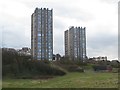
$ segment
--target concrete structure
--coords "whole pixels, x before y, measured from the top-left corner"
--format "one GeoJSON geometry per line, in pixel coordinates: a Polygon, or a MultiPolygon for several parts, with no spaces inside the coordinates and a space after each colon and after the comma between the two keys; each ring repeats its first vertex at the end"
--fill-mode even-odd
{"type": "Polygon", "coordinates": [[[53,52],[53,17],[52,10],[50,10],[47,8],[36,8],[33,14],[32,13],[31,22],[31,53],[34,60],[52,60],[53,52]]]}
{"type": "Polygon", "coordinates": [[[75,59],[80,60],[85,60],[86,58],[86,28],[84,27],[85,28],[79,27],[75,27],[73,26],[68,29],[70,30],[66,30],[65,33],[65,57],[68,57],[72,60],[77,60],[75,59]]]}

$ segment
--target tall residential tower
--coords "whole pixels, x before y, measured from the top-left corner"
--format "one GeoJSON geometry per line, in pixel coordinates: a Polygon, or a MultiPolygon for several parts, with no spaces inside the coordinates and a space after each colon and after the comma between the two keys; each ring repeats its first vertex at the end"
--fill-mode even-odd
{"type": "Polygon", "coordinates": [[[70,30],[66,30],[64,36],[65,34],[65,56],[70,58],[72,60],[85,60],[86,58],[86,28],[84,27],[85,28],[79,27],[73,27],[73,26],[68,29],[70,30]]]}
{"type": "Polygon", "coordinates": [[[53,52],[53,17],[52,10],[50,10],[47,8],[36,8],[34,12],[31,17],[31,53],[34,61],[35,60],[52,60],[53,52]]]}

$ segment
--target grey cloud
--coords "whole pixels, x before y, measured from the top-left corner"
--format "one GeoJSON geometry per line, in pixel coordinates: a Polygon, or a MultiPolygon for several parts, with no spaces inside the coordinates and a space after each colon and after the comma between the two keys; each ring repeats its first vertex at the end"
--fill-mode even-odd
{"type": "Polygon", "coordinates": [[[120,0],[100,0],[101,2],[110,3],[111,4],[112,3],[116,3],[120,0]]]}
{"type": "Polygon", "coordinates": [[[2,34],[2,43],[3,47],[9,47],[18,48],[28,45],[29,47],[29,41],[31,41],[27,38],[25,36],[24,28],[15,26],[11,26],[13,27],[7,27],[3,29],[2,34]]]}
{"type": "MultiPolygon", "coordinates": [[[[31,20],[27,20],[31,18],[27,18],[23,17],[18,18],[11,15],[6,14],[8,13],[3,13],[4,17],[3,15],[4,19],[2,18],[1,17],[2,21],[0,23],[1,27],[0,28],[2,32],[2,44],[0,44],[4,47],[7,47],[20,48],[24,46],[26,46],[30,47],[30,39],[25,35],[26,27],[30,27],[29,22],[31,20]]],[[[29,31],[30,33],[30,30],[29,31]]]]}
{"type": "Polygon", "coordinates": [[[54,21],[54,27],[55,31],[61,30],[64,30],[65,26],[65,24],[66,23],[62,22],[63,21],[55,18],[54,21]],[[56,29],[57,29],[58,30],[56,30],[56,29]]]}
{"type": "Polygon", "coordinates": [[[104,49],[110,46],[116,47],[117,48],[118,39],[116,35],[102,34],[98,33],[100,34],[98,34],[95,36],[91,38],[88,38],[87,43],[88,41],[88,46],[92,48],[101,49],[103,49],[104,47],[104,49]]]}
{"type": "Polygon", "coordinates": [[[87,42],[87,46],[88,50],[87,48],[87,53],[89,57],[98,56],[106,56],[110,59],[113,59],[118,57],[118,50],[117,52],[118,48],[118,39],[116,35],[112,35],[108,34],[107,33],[102,35],[103,34],[98,33],[100,34],[97,34],[97,35],[93,37],[88,39],[87,42]]]}
{"type": "Polygon", "coordinates": [[[71,5],[70,3],[70,5],[66,3],[67,4],[63,3],[64,4],[57,2],[52,2],[52,1],[48,3],[46,2],[41,2],[43,1],[39,2],[33,2],[31,3],[27,2],[28,7],[33,8],[40,7],[38,8],[44,7],[49,8],[53,8],[53,14],[56,16],[68,18],[74,19],[82,21],[87,21],[92,20],[93,17],[91,13],[89,13],[84,10],[81,9],[83,8],[76,8],[75,5],[71,5]]]}
{"type": "Polygon", "coordinates": [[[76,9],[71,6],[72,7],[68,6],[69,7],[65,6],[60,6],[58,7],[59,6],[55,7],[56,15],[63,17],[72,19],[76,19],[78,22],[78,20],[83,21],[85,22],[93,19],[93,18],[92,14],[88,13],[89,12],[84,11],[80,8],[76,8],[76,9]]]}
{"type": "Polygon", "coordinates": [[[54,39],[54,52],[55,54],[60,53],[58,54],[64,55],[64,44],[62,36],[56,36],[54,39]]]}
{"type": "MultiPolygon", "coordinates": [[[[37,7],[42,8],[40,7],[53,8],[53,12],[54,16],[53,15],[54,21],[54,34],[53,32],[54,38],[54,51],[55,55],[57,53],[64,54],[64,33],[65,29],[68,29],[68,27],[66,27],[66,23],[62,22],[65,20],[61,20],[54,17],[56,16],[59,17],[63,17],[70,20],[70,19],[74,19],[79,22],[80,21],[90,25],[92,24],[86,22],[91,21],[95,20],[93,14],[88,11],[86,11],[79,7],[79,8],[74,5],[75,4],[71,5],[68,3],[65,4],[63,0],[63,4],[61,3],[49,1],[50,2],[38,0],[39,1],[32,1],[34,0],[26,1],[18,1],[20,0],[16,1],[24,4],[24,5],[30,9],[30,10],[29,14],[32,10],[34,13],[34,9],[37,7]]],[[[27,17],[23,18],[17,18],[9,16],[6,20],[2,20],[5,22],[3,23],[0,22],[1,25],[4,24],[6,28],[5,28],[3,41],[4,43],[2,44],[6,44],[6,46],[10,47],[19,48],[25,46],[30,46],[30,37],[26,37],[25,35],[26,31],[25,33],[26,28],[24,27],[29,27],[29,28],[26,29],[30,29],[31,26],[30,25],[30,17],[32,13],[27,17]],[[12,27],[9,27],[10,26],[12,27]]],[[[102,54],[101,50],[107,50],[111,47],[114,47],[111,49],[116,49],[117,45],[117,36],[109,34],[108,30],[106,33],[106,31],[103,33],[95,33],[97,34],[92,36],[94,37],[89,37],[89,35],[88,34],[87,42],[87,46],[89,50],[88,51],[89,55],[94,56],[96,52],[98,55],[101,51],[102,54]]],[[[105,29],[112,30],[114,29],[109,29],[112,28],[108,25],[108,26],[102,28],[95,26],[91,29],[101,30],[105,29]],[[109,27],[111,28],[107,28],[109,27]]],[[[97,1],[108,3],[113,3],[117,1],[118,0],[99,0],[97,1]]],[[[30,32],[32,30],[26,30],[30,32]]],[[[113,54],[115,53],[110,52],[113,54]]],[[[100,24],[102,23],[97,23],[100,24]]],[[[23,14],[25,14],[24,12],[23,14]]],[[[2,29],[1,27],[0,29],[2,29]]]]}

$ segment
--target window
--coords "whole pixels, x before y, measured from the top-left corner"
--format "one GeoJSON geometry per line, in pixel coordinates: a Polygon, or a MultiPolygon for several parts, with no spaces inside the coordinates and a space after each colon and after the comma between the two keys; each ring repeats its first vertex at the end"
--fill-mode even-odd
{"type": "Polygon", "coordinates": [[[44,55],[42,55],[42,58],[44,58],[44,55]]]}
{"type": "Polygon", "coordinates": [[[50,51],[49,54],[50,55],[51,55],[50,51]]]}
{"type": "Polygon", "coordinates": [[[38,36],[41,36],[40,32],[39,34],[38,32],[38,36]]]}
{"type": "Polygon", "coordinates": [[[41,35],[44,36],[44,34],[41,35]]]}

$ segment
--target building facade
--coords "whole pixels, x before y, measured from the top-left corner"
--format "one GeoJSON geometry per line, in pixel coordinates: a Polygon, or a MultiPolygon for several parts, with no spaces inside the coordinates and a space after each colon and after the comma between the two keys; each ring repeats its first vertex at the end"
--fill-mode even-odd
{"type": "Polygon", "coordinates": [[[65,34],[64,38],[65,36],[65,57],[68,57],[72,60],[77,60],[75,59],[80,60],[85,60],[86,58],[86,28],[84,27],[85,28],[79,27],[75,27],[73,26],[68,29],[70,30],[66,30],[64,36],[65,34]]]}
{"type": "Polygon", "coordinates": [[[52,60],[53,52],[53,14],[52,10],[50,10],[47,8],[36,8],[34,12],[31,17],[31,53],[34,60],[52,60]]]}

